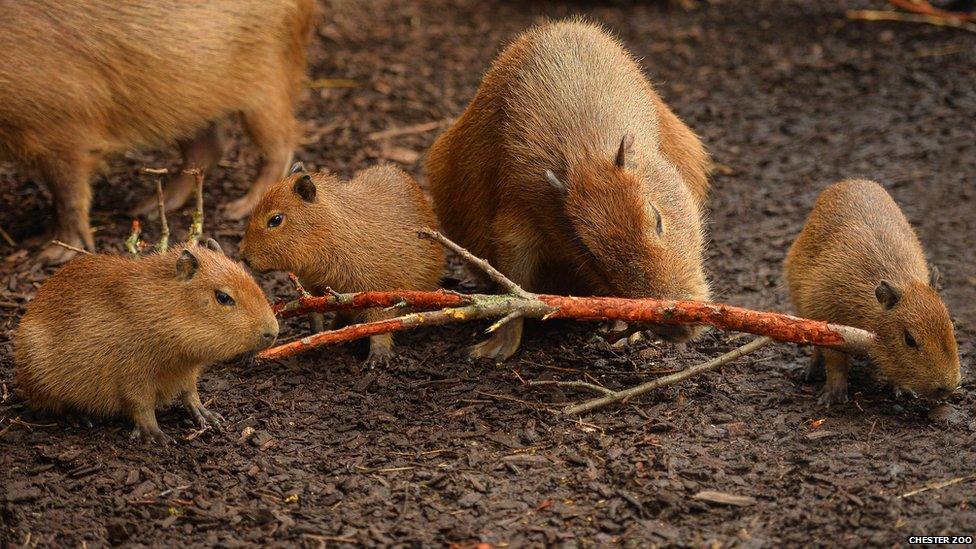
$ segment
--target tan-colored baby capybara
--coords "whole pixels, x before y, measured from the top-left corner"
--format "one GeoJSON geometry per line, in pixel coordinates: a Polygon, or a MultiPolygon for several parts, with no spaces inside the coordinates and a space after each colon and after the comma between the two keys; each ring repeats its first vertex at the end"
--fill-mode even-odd
{"type": "MultiPolygon", "coordinates": [[[[305,52],[312,24],[313,0],[178,0],[167,2],[146,2],[131,0],[35,0],[28,2],[3,2],[0,26],[0,160],[16,161],[51,187],[57,220],[49,236],[79,247],[94,247],[89,222],[90,176],[105,154],[139,146],[158,146],[178,142],[184,157],[184,167],[210,168],[222,154],[215,121],[239,112],[245,129],[264,157],[260,173],[247,195],[227,206],[229,217],[244,218],[269,185],[286,173],[297,137],[297,125],[293,113],[304,76],[305,52]]],[[[192,191],[192,175],[179,175],[167,188],[167,208],[180,207],[192,191]]],[[[42,251],[41,261],[58,264],[72,257],[75,252],[53,244],[42,251]]],[[[136,209],[143,213],[155,210],[155,196],[136,209]]]]}
{"type": "Polygon", "coordinates": [[[18,327],[15,340],[16,383],[30,407],[60,413],[68,411],[97,416],[125,415],[135,422],[134,436],[157,442],[171,441],[158,427],[154,410],[178,397],[200,426],[219,423],[220,416],[202,406],[196,383],[203,367],[272,345],[278,333],[278,323],[263,292],[244,268],[224,255],[215,241],[209,239],[205,246],[182,246],[163,253],[134,259],[111,255],[87,255],[76,258],[47,280],[38,291],[18,327]]]}
{"type": "MultiPolygon", "coordinates": [[[[296,163],[290,176],[271,187],[251,215],[240,250],[241,255],[247,264],[259,271],[281,270],[294,272],[313,295],[322,295],[329,289],[341,292],[377,291],[401,289],[433,290],[438,287],[444,260],[443,250],[436,243],[418,238],[417,229],[436,226],[434,215],[416,181],[400,169],[387,165],[375,166],[360,172],[350,181],[343,181],[328,172],[307,173],[301,163],[296,163]]],[[[392,354],[392,335],[371,336],[368,364],[387,362],[392,354]]],[[[371,308],[364,315],[366,321],[375,321],[394,317],[397,313],[371,308]]]]}
{"type": "MultiPolygon", "coordinates": [[[[928,397],[944,398],[961,383],[960,363],[953,327],[947,310],[937,292],[919,240],[897,205],[881,185],[867,180],[847,180],[830,186],[821,193],[803,229],[789,251],[785,264],[785,273],[792,301],[798,315],[861,328],[877,334],[869,354],[895,388],[928,397]]],[[[848,397],[849,356],[831,349],[816,348],[806,376],[812,379],[826,370],[826,383],[820,400],[825,404],[846,402],[848,397]]]]}
{"type": "MultiPolygon", "coordinates": [[[[591,295],[707,299],[710,293],[703,271],[702,207],[708,193],[708,157],[696,135],[668,109],[622,44],[597,25],[574,20],[538,26],[524,33],[497,57],[487,72],[476,96],[454,125],[438,138],[429,154],[426,166],[435,209],[445,233],[528,290],[591,295]]],[[[517,319],[506,324],[491,339],[473,348],[472,356],[503,360],[518,350],[523,324],[517,319]]],[[[654,331],[677,341],[695,336],[697,328],[658,326],[654,331]]]]}

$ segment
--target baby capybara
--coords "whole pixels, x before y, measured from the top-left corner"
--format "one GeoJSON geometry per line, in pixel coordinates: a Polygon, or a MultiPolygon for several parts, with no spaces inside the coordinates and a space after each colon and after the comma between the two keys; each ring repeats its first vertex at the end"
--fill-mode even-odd
{"type": "MultiPolygon", "coordinates": [[[[149,2],[130,0],[35,0],[3,2],[0,26],[0,160],[14,160],[48,184],[53,194],[56,220],[49,236],[91,250],[93,241],[89,224],[90,176],[105,154],[139,146],[156,146],[178,142],[184,157],[184,167],[209,168],[222,154],[215,122],[237,112],[241,115],[245,129],[265,158],[260,173],[247,195],[227,206],[229,217],[244,218],[269,185],[286,173],[298,133],[293,111],[304,78],[305,50],[312,24],[313,0],[232,0],[149,2]]],[[[193,176],[183,173],[167,186],[167,208],[180,207],[192,190],[193,176]]],[[[60,264],[75,253],[53,244],[42,251],[41,261],[60,264]]],[[[154,196],[136,209],[142,213],[156,209],[154,196]]]]}
{"type": "MultiPolygon", "coordinates": [[[[895,202],[879,183],[863,180],[848,180],[830,186],[822,192],[802,231],[790,249],[785,264],[785,273],[792,301],[798,314],[805,317],[862,328],[877,334],[869,353],[884,375],[896,388],[928,397],[943,398],[961,384],[960,363],[952,324],[947,310],[936,290],[918,238],[895,202]]],[[[820,400],[825,404],[847,402],[848,395],[849,358],[845,353],[825,348],[816,348],[807,374],[810,379],[826,371],[826,383],[820,400]]]]}
{"type": "Polygon", "coordinates": [[[69,411],[98,416],[126,415],[135,422],[134,436],[161,443],[171,440],[158,427],[154,410],[177,397],[200,425],[215,424],[222,418],[202,405],[196,383],[204,366],[269,346],[277,338],[278,324],[262,291],[243,267],[224,256],[216,242],[208,239],[206,246],[181,246],[167,252],[135,259],[111,255],[85,255],[67,264],[41,286],[20,323],[15,338],[16,383],[30,407],[59,413],[69,411]]]}
{"type": "MultiPolygon", "coordinates": [[[[517,283],[530,290],[591,295],[707,299],[710,293],[703,271],[703,237],[701,210],[708,191],[708,157],[695,134],[668,109],[622,44],[596,25],[574,20],[540,26],[523,33],[491,64],[475,97],[456,123],[435,141],[426,164],[435,209],[445,234],[479,256],[484,257],[517,283]]],[[[508,323],[489,340],[473,348],[473,356],[504,360],[518,349],[523,325],[518,319],[508,323]]],[[[698,329],[658,325],[656,332],[676,341],[694,337],[698,329]]]]}
{"type": "MultiPolygon", "coordinates": [[[[259,271],[280,270],[294,272],[311,293],[322,296],[328,289],[342,292],[377,291],[401,289],[435,290],[438,286],[444,260],[443,251],[436,243],[418,238],[417,229],[436,226],[434,215],[416,181],[400,169],[385,164],[361,171],[350,181],[342,181],[328,172],[308,173],[297,162],[290,176],[271,187],[252,213],[241,246],[241,255],[250,266],[259,271]]],[[[392,335],[383,334],[370,337],[369,363],[386,362],[392,354],[392,335]]],[[[365,313],[366,321],[376,321],[397,316],[395,312],[372,309],[365,313]]]]}

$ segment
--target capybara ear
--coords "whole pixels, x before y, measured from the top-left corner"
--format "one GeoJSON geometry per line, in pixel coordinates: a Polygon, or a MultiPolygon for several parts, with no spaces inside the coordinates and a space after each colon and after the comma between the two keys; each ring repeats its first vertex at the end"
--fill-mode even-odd
{"type": "Polygon", "coordinates": [[[204,242],[205,247],[215,252],[223,254],[223,250],[217,241],[213,238],[207,238],[204,242]]]}
{"type": "Polygon", "coordinates": [[[565,197],[567,193],[567,187],[565,183],[556,176],[552,170],[546,170],[545,174],[546,178],[551,185],[559,192],[561,196],[565,197]]]}
{"type": "Polygon", "coordinates": [[[901,292],[889,282],[885,280],[881,280],[875,290],[875,294],[878,301],[887,309],[891,309],[897,304],[901,297],[901,292]]]}
{"type": "Polygon", "coordinates": [[[941,273],[938,267],[934,265],[930,265],[930,278],[929,283],[932,288],[938,292],[940,292],[943,288],[943,282],[941,273]]]}
{"type": "Polygon", "coordinates": [[[663,218],[659,210],[652,204],[649,205],[654,215],[655,219],[655,231],[658,236],[662,236],[664,231],[663,222],[663,218]]]}
{"type": "Polygon", "coordinates": [[[307,173],[307,170],[302,162],[299,161],[294,163],[291,167],[289,171],[289,175],[300,173],[307,173]]]}
{"type": "Polygon", "coordinates": [[[625,134],[622,138],[615,159],[615,165],[619,168],[625,168],[626,166],[627,156],[633,145],[634,141],[634,136],[631,134],[625,134]]]}
{"type": "Polygon", "coordinates": [[[183,250],[176,262],[176,276],[179,281],[187,281],[191,280],[197,271],[199,266],[199,263],[196,257],[188,250],[183,250]]]}
{"type": "Polygon", "coordinates": [[[316,187],[309,174],[305,174],[298,178],[295,183],[293,188],[302,200],[311,203],[315,202],[316,194],[316,187]]]}

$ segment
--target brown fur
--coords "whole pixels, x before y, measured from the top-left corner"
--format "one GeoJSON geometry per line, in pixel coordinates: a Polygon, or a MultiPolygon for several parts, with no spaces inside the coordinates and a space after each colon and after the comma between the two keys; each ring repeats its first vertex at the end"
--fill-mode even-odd
{"type": "Polygon", "coordinates": [[[72,261],[47,280],[37,293],[19,325],[15,341],[17,384],[31,407],[59,413],[70,410],[101,416],[126,415],[134,420],[139,431],[154,438],[161,437],[153,410],[179,396],[192,414],[210,415],[200,402],[196,382],[203,367],[272,344],[279,327],[263,292],[243,268],[220,253],[199,245],[135,259],[109,255],[82,256],[72,261]],[[177,277],[177,259],[188,249],[200,264],[194,275],[186,281],[177,277]],[[218,304],[214,290],[224,291],[237,302],[231,306],[218,304]]]}
{"type": "MultiPolygon", "coordinates": [[[[961,377],[957,345],[947,309],[930,283],[930,274],[920,242],[897,205],[883,188],[873,181],[849,180],[832,185],[822,192],[804,228],[791,247],[785,263],[785,273],[791,297],[798,315],[862,328],[878,334],[870,355],[895,387],[927,396],[945,395],[959,385],[961,377]],[[876,290],[884,279],[902,296],[890,310],[879,301],[876,290]],[[906,332],[918,342],[917,350],[906,343],[906,332]]],[[[811,366],[811,376],[825,360],[827,380],[823,400],[827,402],[847,400],[848,356],[836,351],[817,348],[811,366]]]]}
{"type": "MultiPolygon", "coordinates": [[[[271,187],[251,215],[241,247],[241,254],[252,267],[260,271],[282,270],[295,272],[309,291],[320,296],[329,288],[343,292],[404,289],[432,290],[437,288],[443,267],[443,251],[437,244],[417,237],[417,229],[436,226],[434,215],[417,183],[400,169],[386,165],[360,171],[352,181],[342,181],[327,172],[292,175],[271,187]],[[295,191],[296,182],[304,175],[311,178],[316,190],[315,202],[304,201],[295,191]],[[284,214],[283,222],[277,227],[268,229],[268,219],[276,214],[284,214]]],[[[384,360],[389,353],[392,339],[388,334],[371,338],[371,360],[384,360]]],[[[371,321],[392,317],[396,314],[371,309],[366,316],[371,321]]]]}
{"type": "MultiPolygon", "coordinates": [[[[620,43],[598,26],[575,20],[544,25],[525,32],[492,63],[475,98],[455,124],[437,139],[426,160],[430,187],[438,217],[447,235],[486,259],[518,283],[531,290],[591,294],[706,299],[710,296],[702,267],[703,236],[701,215],[708,188],[707,173],[708,157],[697,137],[669,110],[620,43]],[[624,134],[635,137],[624,167],[615,166],[615,158],[624,134]],[[551,169],[567,188],[563,194],[547,181],[546,171],[551,169]],[[662,217],[664,233],[657,236],[655,207],[662,217]]],[[[487,346],[476,349],[475,355],[505,358],[517,349],[521,326],[516,322],[487,346]]],[[[669,330],[677,338],[691,337],[695,330],[669,330]]]]}
{"type": "MultiPolygon", "coordinates": [[[[232,113],[241,113],[246,130],[265,157],[261,173],[248,194],[228,207],[231,217],[243,217],[288,166],[297,135],[293,111],[304,75],[305,47],[310,36],[313,0],[181,0],[159,3],[128,0],[40,0],[29,2],[0,0],[0,130],[0,159],[17,160],[52,187],[57,220],[53,236],[74,245],[93,248],[88,218],[91,195],[89,176],[103,155],[137,146],[160,146],[178,140],[187,166],[207,168],[222,156],[214,122],[232,113]]],[[[168,208],[179,207],[191,192],[192,176],[178,176],[168,187],[168,208]]],[[[41,258],[56,263],[74,255],[59,247],[49,247],[41,258]]],[[[146,212],[155,206],[154,196],[140,208],[146,212]]]]}

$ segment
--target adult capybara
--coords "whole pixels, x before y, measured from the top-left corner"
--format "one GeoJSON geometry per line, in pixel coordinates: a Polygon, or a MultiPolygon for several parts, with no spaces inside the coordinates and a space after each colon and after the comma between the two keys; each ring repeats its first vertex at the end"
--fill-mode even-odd
{"type": "MultiPolygon", "coordinates": [[[[139,146],[157,146],[177,141],[184,155],[184,167],[208,168],[222,156],[215,122],[233,113],[240,113],[245,129],[264,157],[260,173],[247,195],[229,205],[226,213],[235,219],[246,215],[268,187],[286,172],[296,140],[297,126],[293,113],[304,75],[305,48],[310,36],[313,0],[232,0],[152,2],[129,0],[0,1],[0,160],[14,160],[48,184],[53,194],[56,220],[50,236],[79,247],[92,248],[93,241],[89,224],[90,175],[105,154],[139,146]]],[[[167,187],[167,208],[181,206],[192,190],[193,177],[183,174],[167,187]]],[[[61,246],[47,246],[40,259],[54,264],[69,259],[75,253],[61,246]]],[[[136,209],[145,212],[156,208],[154,196],[136,209]]]]}
{"type": "MultiPolygon", "coordinates": [[[[897,205],[880,184],[864,180],[847,180],[830,186],[822,192],[803,229],[789,251],[785,264],[785,273],[791,298],[798,314],[805,317],[866,329],[877,334],[869,354],[896,388],[929,397],[944,398],[961,383],[960,363],[953,327],[947,309],[937,292],[919,240],[897,205]]],[[[816,348],[808,372],[810,379],[826,368],[826,383],[820,400],[826,404],[848,401],[849,356],[836,350],[816,348]]]]}
{"type": "Polygon", "coordinates": [[[73,411],[100,416],[126,415],[135,422],[134,436],[158,442],[170,441],[158,426],[154,410],[178,397],[200,425],[215,424],[222,418],[204,407],[197,391],[197,379],[205,366],[271,345],[279,333],[277,321],[263,292],[242,266],[227,258],[212,239],[204,246],[183,246],[161,253],[136,259],[110,255],[85,255],[68,263],[41,286],[18,327],[15,339],[16,384],[32,408],[57,412],[73,411]]]}
{"type": "MultiPolygon", "coordinates": [[[[519,36],[491,65],[473,101],[452,127],[439,137],[430,152],[426,164],[435,210],[445,233],[477,255],[485,258],[516,282],[529,290],[638,297],[708,299],[709,290],[703,271],[702,207],[708,191],[707,169],[709,159],[697,137],[663,103],[628,52],[601,27],[573,19],[534,28],[519,36]]],[[[515,319],[473,350],[473,356],[504,360],[518,349],[523,323],[515,319]]],[[[657,333],[678,340],[694,336],[698,329],[660,326],[657,333]]]]}
{"type": "MultiPolygon", "coordinates": [[[[400,169],[389,165],[376,166],[359,172],[352,181],[342,181],[327,172],[307,173],[301,164],[295,164],[292,175],[271,187],[252,213],[241,246],[241,255],[250,266],[259,271],[282,270],[296,273],[306,288],[313,294],[322,295],[329,289],[342,292],[376,291],[402,289],[433,290],[438,287],[444,260],[443,250],[436,243],[418,238],[417,229],[435,226],[434,214],[415,180],[400,169]]],[[[392,352],[392,334],[384,334],[370,337],[369,363],[387,361],[392,352]]],[[[372,309],[365,313],[366,321],[376,321],[397,316],[395,312],[372,309]]]]}

